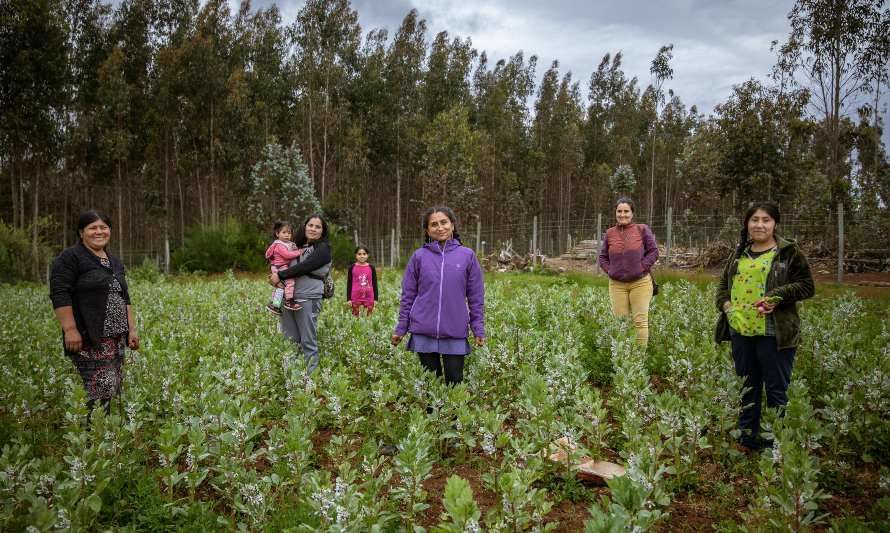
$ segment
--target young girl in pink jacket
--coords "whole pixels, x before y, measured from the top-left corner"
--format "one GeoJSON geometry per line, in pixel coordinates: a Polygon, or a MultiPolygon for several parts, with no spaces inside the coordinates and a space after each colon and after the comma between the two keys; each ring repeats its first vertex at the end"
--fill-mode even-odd
{"type": "MultiPolygon", "coordinates": [[[[302,255],[302,249],[296,247],[295,243],[291,241],[293,232],[291,224],[286,221],[276,221],[273,228],[276,239],[266,250],[265,257],[270,263],[270,268],[273,273],[288,267],[290,261],[302,255]]],[[[294,299],[294,277],[283,280],[284,297],[283,302],[276,300],[275,294],[281,287],[281,283],[273,292],[272,299],[266,306],[269,311],[281,315],[280,307],[294,311],[298,310],[302,307],[294,299]]]]}

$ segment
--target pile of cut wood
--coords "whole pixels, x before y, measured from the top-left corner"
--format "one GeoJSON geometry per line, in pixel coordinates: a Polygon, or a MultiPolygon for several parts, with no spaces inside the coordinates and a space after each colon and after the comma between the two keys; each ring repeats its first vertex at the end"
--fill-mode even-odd
{"type": "Polygon", "coordinates": [[[500,251],[488,255],[480,259],[483,267],[487,270],[494,270],[499,272],[516,271],[529,271],[533,265],[533,260],[535,265],[542,266],[546,263],[546,257],[542,254],[538,254],[534,256],[530,253],[526,254],[522,254],[515,251],[512,246],[512,241],[508,240],[502,244],[500,251]]]}
{"type": "Polygon", "coordinates": [[[576,260],[595,260],[599,252],[600,246],[600,241],[596,240],[581,240],[569,250],[560,256],[561,259],[576,260]]]}

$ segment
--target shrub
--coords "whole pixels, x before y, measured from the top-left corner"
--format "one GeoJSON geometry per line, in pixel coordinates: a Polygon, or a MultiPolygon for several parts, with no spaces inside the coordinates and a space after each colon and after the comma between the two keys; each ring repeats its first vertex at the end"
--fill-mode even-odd
{"type": "Polygon", "coordinates": [[[150,282],[152,283],[157,282],[162,278],[162,274],[158,268],[156,263],[147,257],[145,257],[140,265],[128,270],[127,277],[132,280],[136,280],[150,282]]]}
{"type": "Polygon", "coordinates": [[[0,283],[10,283],[23,280],[34,280],[35,260],[37,264],[35,269],[42,274],[52,255],[51,250],[42,240],[38,240],[38,256],[34,258],[31,247],[31,227],[15,228],[0,221],[0,283]]]}
{"type": "Polygon", "coordinates": [[[331,248],[333,267],[344,268],[350,263],[354,261],[355,253],[355,244],[350,236],[348,236],[346,231],[331,224],[329,232],[329,239],[331,248]]]}
{"type": "Polygon", "coordinates": [[[230,218],[223,224],[212,226],[197,226],[190,229],[181,247],[174,252],[172,260],[174,266],[178,271],[188,272],[201,271],[219,273],[227,270],[260,271],[265,268],[264,250],[266,245],[265,239],[258,229],[230,218]]]}

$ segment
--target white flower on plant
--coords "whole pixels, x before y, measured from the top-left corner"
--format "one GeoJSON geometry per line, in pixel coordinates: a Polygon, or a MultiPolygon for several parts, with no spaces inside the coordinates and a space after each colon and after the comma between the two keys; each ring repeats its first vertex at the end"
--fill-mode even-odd
{"type": "Polygon", "coordinates": [[[478,522],[473,519],[469,519],[466,523],[463,531],[467,533],[481,533],[481,528],[478,522]]]}
{"type": "Polygon", "coordinates": [[[505,513],[509,513],[508,514],[513,512],[513,508],[512,504],[506,495],[502,495],[502,507],[505,513]]]}
{"type": "Polygon", "coordinates": [[[46,474],[44,474],[39,477],[36,489],[37,494],[44,496],[48,496],[52,494],[52,489],[55,484],[56,480],[55,478],[46,474]]]}
{"type": "Polygon", "coordinates": [[[493,455],[497,451],[494,442],[494,436],[489,432],[486,429],[483,434],[482,447],[484,452],[489,456],[493,455]]]}
{"type": "Polygon", "coordinates": [[[335,395],[332,394],[329,398],[328,405],[333,415],[339,417],[342,408],[341,407],[339,398],[335,395]]]}
{"type": "Polygon", "coordinates": [[[86,466],[80,458],[74,458],[71,465],[70,475],[73,480],[80,482],[82,481],[87,484],[92,483],[94,476],[85,472],[85,468],[86,466]]]}
{"type": "Polygon", "coordinates": [[[773,445],[772,451],[772,455],[771,455],[773,463],[777,464],[781,463],[783,457],[778,445],[774,446],[773,445]]]}
{"type": "Polygon", "coordinates": [[[318,506],[318,515],[324,518],[326,518],[330,509],[336,504],[333,498],[333,491],[330,487],[322,489],[313,495],[312,498],[318,506]]]}
{"type": "Polygon", "coordinates": [[[261,507],[265,502],[264,496],[257,485],[254,483],[243,485],[241,492],[243,498],[248,504],[254,507],[261,507]]]}
{"type": "Polygon", "coordinates": [[[54,524],[55,529],[62,530],[70,530],[71,524],[66,508],[59,508],[57,512],[57,516],[55,526],[54,524]]]}

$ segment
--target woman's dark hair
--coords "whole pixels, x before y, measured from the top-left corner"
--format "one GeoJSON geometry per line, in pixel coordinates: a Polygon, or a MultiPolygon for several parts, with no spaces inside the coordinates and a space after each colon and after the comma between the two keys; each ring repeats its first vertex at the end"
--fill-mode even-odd
{"type": "Polygon", "coordinates": [[[290,228],[293,234],[293,225],[289,221],[283,220],[276,220],[273,225],[273,238],[277,238],[278,233],[285,228],[290,228]]]}
{"type": "Polygon", "coordinates": [[[430,217],[435,213],[440,212],[442,213],[448,218],[452,224],[453,230],[452,238],[460,243],[460,237],[457,231],[457,218],[452,209],[443,205],[437,205],[431,207],[424,212],[422,216],[422,229],[425,243],[432,242],[433,239],[428,236],[427,229],[430,217]]]}
{"type": "Polygon", "coordinates": [[[327,223],[322,215],[317,213],[315,213],[308,216],[296,230],[294,233],[294,237],[293,241],[299,248],[308,244],[308,239],[306,236],[306,226],[313,218],[317,218],[321,221],[322,229],[322,234],[318,241],[319,242],[324,241],[328,241],[329,232],[329,228],[327,223]]]}
{"type": "Polygon", "coordinates": [[[100,211],[95,209],[91,209],[80,213],[76,229],[77,238],[82,240],[81,232],[88,226],[98,220],[100,220],[106,224],[109,228],[113,228],[111,217],[100,211]]]}
{"type": "Polygon", "coordinates": [[[617,199],[614,205],[615,210],[621,204],[627,204],[629,207],[632,213],[635,213],[635,204],[632,199],[626,196],[622,196],[617,199]]]}
{"type": "Polygon", "coordinates": [[[776,223],[777,226],[780,222],[781,217],[779,205],[772,201],[753,202],[746,212],[742,223],[742,227],[740,233],[740,240],[736,252],[736,257],[741,256],[744,252],[750,241],[747,227],[750,219],[756,211],[761,210],[765,211],[776,223]]]}
{"type": "Polygon", "coordinates": [[[364,245],[360,245],[356,247],[354,251],[354,255],[358,253],[359,251],[363,251],[367,254],[370,255],[369,249],[365,246],[364,245]]]}

